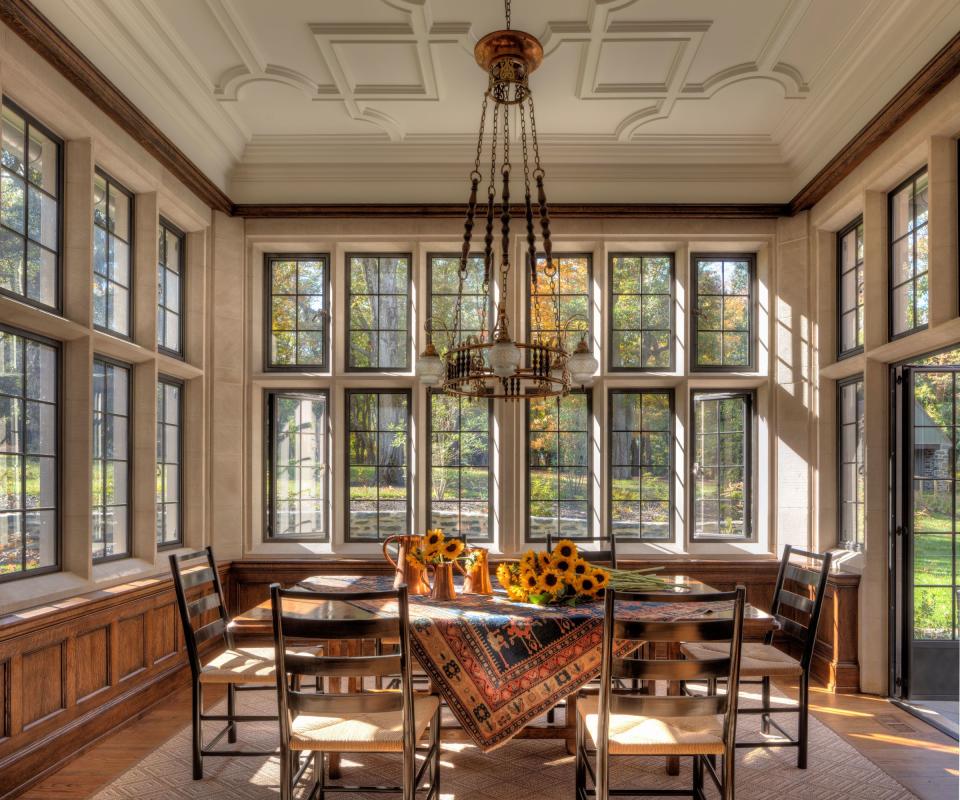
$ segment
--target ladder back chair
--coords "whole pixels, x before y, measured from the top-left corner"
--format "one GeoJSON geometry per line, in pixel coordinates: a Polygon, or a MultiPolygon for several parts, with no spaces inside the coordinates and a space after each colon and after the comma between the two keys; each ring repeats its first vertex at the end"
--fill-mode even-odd
{"type": "Polygon", "coordinates": [[[681,681],[724,678],[732,688],[738,686],[745,600],[745,588],[739,585],[734,592],[672,596],[669,602],[725,603],[732,609],[708,618],[665,622],[633,620],[621,616],[623,602],[664,602],[663,594],[607,591],[605,598],[599,693],[581,693],[578,699],[576,762],[576,799],[640,796],[682,795],[704,800],[704,772],[708,774],[724,800],[734,800],[734,771],[737,692],[701,697],[683,696],[654,696],[617,688],[616,679],[681,681]],[[664,756],[692,756],[692,789],[610,788],[610,756],[664,756]],[[684,641],[723,642],[727,649],[704,659],[670,660],[622,658],[614,657],[614,641],[678,643],[684,641]],[[715,762],[716,756],[723,757],[719,772],[715,762]]]}
{"type": "Polygon", "coordinates": [[[203,760],[206,755],[224,757],[270,755],[277,751],[214,749],[225,735],[229,744],[237,743],[238,723],[276,720],[277,716],[241,715],[236,714],[237,692],[243,690],[271,690],[275,684],[273,647],[240,647],[235,643],[212,548],[208,546],[203,550],[182,554],[171,554],[169,558],[176,596],[192,676],[192,767],[194,780],[203,779],[203,760]],[[203,710],[203,689],[205,685],[227,686],[227,714],[206,714],[203,710]],[[203,742],[203,722],[226,722],[225,726],[208,744],[203,742]]]}
{"type": "MultiPolygon", "coordinates": [[[[798,747],[797,767],[806,769],[808,758],[809,681],[811,665],[831,562],[831,555],[812,552],[786,545],[781,559],[770,612],[783,632],[800,641],[800,658],[796,659],[773,645],[774,631],[769,632],[762,643],[744,643],[741,670],[742,684],[760,684],[762,704],[760,708],[741,708],[740,714],[761,715],[761,734],[768,735],[774,727],[779,737],[761,741],[739,741],[737,747],[798,747]],[[788,708],[771,708],[771,679],[777,677],[798,679],[798,705],[788,708]],[[795,739],[777,723],[772,714],[798,714],[797,735],[795,739]],[[794,555],[808,560],[807,567],[790,562],[794,555]]],[[[681,648],[685,656],[699,658],[718,652],[718,647],[712,644],[688,643],[681,648]]]]}
{"type": "Polygon", "coordinates": [[[440,704],[437,695],[414,692],[410,649],[407,586],[388,591],[320,592],[298,589],[284,590],[277,584],[270,585],[277,666],[276,683],[280,713],[281,800],[289,800],[313,763],[313,786],[308,796],[324,800],[328,793],[393,793],[412,800],[423,790],[428,800],[439,800],[440,746],[440,704]],[[325,754],[347,752],[400,753],[402,758],[402,785],[369,787],[328,784],[325,754]],[[302,678],[331,679],[349,678],[359,690],[351,693],[306,693],[299,689],[302,678]],[[303,652],[293,641],[343,642],[345,655],[318,655],[303,652]],[[390,637],[399,639],[398,653],[362,655],[362,642],[390,637]],[[363,678],[400,674],[400,690],[364,690],[363,678]],[[371,601],[396,604],[396,611],[362,612],[352,602],[371,601]],[[430,737],[426,748],[417,748],[429,725],[430,737]],[[416,766],[416,753],[426,756],[419,770],[416,766]]]}

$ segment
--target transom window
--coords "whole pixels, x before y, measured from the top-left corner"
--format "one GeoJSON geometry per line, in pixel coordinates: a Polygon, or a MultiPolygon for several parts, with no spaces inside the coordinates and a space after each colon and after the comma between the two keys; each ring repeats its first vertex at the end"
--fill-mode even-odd
{"type": "Polygon", "coordinates": [[[347,371],[409,370],[411,345],[410,324],[410,254],[353,254],[347,256],[348,274],[347,317],[348,346],[347,351],[347,371]]]}
{"type": "Polygon", "coordinates": [[[841,547],[852,550],[861,550],[864,544],[865,504],[864,445],[864,380],[858,376],[838,384],[838,407],[840,490],[840,534],[839,539],[841,547]]]}
{"type": "Polygon", "coordinates": [[[328,368],[329,311],[328,306],[328,257],[323,254],[277,254],[265,256],[266,268],[269,327],[265,349],[268,369],[297,369],[308,368],[324,371],[328,368]]]}
{"type": "Polygon", "coordinates": [[[410,421],[411,392],[404,389],[346,389],[346,407],[348,432],[347,451],[348,472],[346,541],[383,540],[389,536],[408,532],[410,513],[410,421]]]}
{"type": "Polygon", "coordinates": [[[929,314],[928,257],[928,180],[926,167],[907,180],[890,194],[890,336],[896,337],[924,327],[928,324],[929,314]]]}
{"type": "Polygon", "coordinates": [[[133,195],[98,168],[94,177],[94,274],[93,289],[95,326],[124,337],[129,337],[131,333],[131,242],[133,195]]]}
{"type": "Polygon", "coordinates": [[[182,544],[183,540],[181,504],[183,480],[182,469],[182,439],[183,385],[171,379],[165,378],[158,381],[157,388],[157,453],[156,526],[157,542],[160,547],[182,544]]]}
{"type": "Polygon", "coordinates": [[[60,199],[62,182],[61,169],[62,142],[32,117],[4,97],[2,107],[2,151],[0,155],[0,290],[39,305],[54,309],[59,307],[59,264],[61,213],[60,199]]]}
{"type": "Polygon", "coordinates": [[[159,230],[158,255],[158,292],[157,345],[163,350],[178,356],[183,356],[183,321],[184,295],[183,274],[184,252],[184,235],[179,229],[161,218],[159,230]]]}
{"type": "Polygon", "coordinates": [[[570,538],[590,538],[592,529],[592,497],[591,474],[592,432],[590,395],[577,390],[564,397],[526,401],[527,522],[526,535],[527,541],[543,541],[548,534],[570,538]]]}
{"type": "Polygon", "coordinates": [[[618,538],[657,541],[672,540],[672,509],[673,393],[669,390],[629,390],[610,391],[609,440],[610,475],[609,486],[610,527],[618,538]]]}
{"type": "Polygon", "coordinates": [[[752,535],[751,508],[752,467],[751,454],[753,393],[719,393],[693,392],[693,455],[691,473],[693,512],[692,540],[749,540],[752,535]]]}
{"type": "Polygon", "coordinates": [[[864,299],[864,254],[863,221],[860,217],[837,235],[838,244],[840,333],[839,352],[842,357],[862,350],[864,342],[863,313],[864,299]]]}
{"type": "Polygon", "coordinates": [[[752,369],[754,364],[754,350],[753,293],[755,262],[754,254],[730,254],[708,255],[693,255],[693,364],[695,369],[724,370],[752,369]]]}
{"type": "Polygon", "coordinates": [[[130,523],[129,500],[131,443],[130,438],[130,367],[97,357],[93,364],[93,400],[92,553],[95,561],[128,555],[130,523]]]}
{"type": "Polygon", "coordinates": [[[668,253],[654,254],[614,254],[610,256],[610,334],[609,369],[616,370],[673,369],[673,255],[668,253]]]}
{"type": "Polygon", "coordinates": [[[329,446],[328,395],[327,391],[274,391],[267,394],[267,439],[268,445],[267,534],[268,538],[291,540],[304,539],[326,541],[330,538],[327,517],[329,476],[328,463],[329,446]]]}
{"type": "Polygon", "coordinates": [[[53,343],[0,327],[0,579],[51,570],[58,566],[58,350],[53,343]]]}
{"type": "Polygon", "coordinates": [[[432,390],[429,394],[429,439],[430,443],[428,515],[430,528],[443,528],[446,534],[462,537],[469,541],[492,541],[492,442],[490,421],[493,413],[492,400],[476,400],[454,397],[432,390]]]}

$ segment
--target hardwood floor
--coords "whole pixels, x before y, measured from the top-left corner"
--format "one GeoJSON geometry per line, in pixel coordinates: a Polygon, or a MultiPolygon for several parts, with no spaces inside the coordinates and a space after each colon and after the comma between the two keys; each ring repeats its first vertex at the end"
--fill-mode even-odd
{"type": "MultiPolygon", "coordinates": [[[[959,781],[957,742],[881,698],[866,695],[832,694],[814,687],[811,698],[811,709],[817,718],[922,800],[956,800],[959,781]]],[[[190,691],[185,687],[135,721],[95,745],[83,755],[21,796],[27,800],[79,800],[90,797],[161,744],[188,723],[190,712],[190,691]]],[[[210,692],[210,703],[219,702],[223,694],[210,692]]],[[[781,689],[790,694],[795,687],[781,684],[781,689]]],[[[811,769],[816,769],[816,755],[811,753],[811,769]]]]}

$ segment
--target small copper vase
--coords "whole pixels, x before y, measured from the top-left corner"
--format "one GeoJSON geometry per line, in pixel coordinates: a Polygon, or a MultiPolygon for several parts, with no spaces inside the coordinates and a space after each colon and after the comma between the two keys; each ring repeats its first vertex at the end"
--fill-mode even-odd
{"type": "Polygon", "coordinates": [[[453,576],[453,564],[450,562],[429,565],[433,572],[433,584],[430,598],[439,601],[447,601],[455,599],[456,594],[453,576]]]}
{"type": "Polygon", "coordinates": [[[409,595],[430,595],[430,586],[424,575],[424,570],[415,564],[410,563],[406,556],[415,549],[422,547],[422,537],[414,535],[396,535],[390,537],[383,542],[383,553],[386,560],[393,566],[395,571],[394,588],[406,584],[409,595]],[[391,556],[387,547],[395,541],[398,545],[398,553],[395,561],[391,556]]]}
{"type": "Polygon", "coordinates": [[[476,555],[472,568],[465,570],[457,565],[464,574],[463,593],[479,595],[492,595],[493,591],[488,564],[488,551],[483,548],[474,548],[471,553],[476,555]]]}

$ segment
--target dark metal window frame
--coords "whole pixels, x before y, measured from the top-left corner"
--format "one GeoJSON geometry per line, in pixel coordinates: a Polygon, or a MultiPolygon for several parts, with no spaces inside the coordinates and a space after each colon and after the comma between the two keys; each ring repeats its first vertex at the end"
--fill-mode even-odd
{"type": "MultiPolygon", "coordinates": [[[[917,314],[917,299],[916,282],[921,275],[929,275],[929,252],[927,271],[917,275],[916,268],[917,260],[915,210],[912,206],[916,193],[916,181],[928,173],[928,165],[924,165],[889,192],[887,196],[888,231],[887,235],[888,319],[888,340],[893,341],[929,327],[929,308],[927,322],[910,328],[899,333],[894,333],[894,295],[897,288],[913,283],[913,315],[915,321],[917,314]],[[893,256],[895,245],[912,234],[914,235],[912,251],[912,276],[899,284],[894,285],[894,273],[893,256]],[[894,197],[902,190],[912,185],[913,189],[911,197],[911,222],[915,224],[902,235],[895,238],[893,225],[894,213],[894,197]]],[[[929,204],[928,207],[928,220],[921,226],[928,231],[928,247],[929,245],[929,204]]],[[[927,290],[929,303],[929,285],[927,290]]]]}
{"type": "MultiPolygon", "coordinates": [[[[102,563],[130,557],[131,551],[132,511],[131,496],[133,457],[133,432],[132,425],[134,372],[130,364],[97,354],[93,357],[94,370],[98,362],[104,365],[125,370],[127,374],[127,415],[121,415],[105,411],[100,414],[105,419],[109,416],[119,417],[123,416],[127,421],[126,484],[125,501],[122,505],[127,509],[127,525],[124,546],[121,552],[110,555],[93,556],[93,563],[102,563]]],[[[104,465],[109,461],[105,457],[107,437],[105,424],[101,429],[100,458],[92,458],[93,462],[99,461],[104,465]]],[[[96,504],[91,501],[91,511],[102,511],[105,522],[107,507],[106,503],[96,504]]],[[[106,498],[106,474],[103,470],[101,487],[102,497],[106,498]]],[[[96,410],[92,408],[90,413],[95,414],[96,410]]],[[[91,538],[91,551],[94,543],[91,538]]]]}
{"type": "MultiPolygon", "coordinates": [[[[751,252],[703,253],[690,253],[690,343],[690,372],[751,372],[757,369],[757,307],[758,303],[757,290],[758,277],[757,272],[757,255],[751,252]],[[749,290],[748,301],[748,363],[743,365],[699,365],[698,339],[699,325],[698,263],[702,261],[747,261],[750,274],[748,285],[749,290]]],[[[710,296],[728,297],[725,293],[721,295],[710,296]]],[[[721,360],[723,355],[721,338],[721,360]]]]}
{"type": "Polygon", "coordinates": [[[263,406],[266,411],[264,433],[264,460],[266,476],[264,491],[265,506],[264,511],[264,530],[262,538],[263,542],[319,542],[326,543],[331,541],[330,510],[331,491],[332,437],[330,394],[330,389],[293,389],[287,390],[280,388],[263,390],[263,406]],[[324,478],[325,492],[322,509],[323,519],[322,530],[318,536],[303,536],[276,535],[276,472],[277,468],[275,460],[276,422],[276,401],[280,398],[291,398],[309,400],[323,399],[325,403],[325,419],[324,478]]]}
{"type": "MultiPolygon", "coordinates": [[[[353,465],[350,456],[350,400],[354,395],[367,394],[381,395],[396,394],[405,396],[407,400],[407,435],[405,463],[406,477],[406,515],[408,528],[412,518],[412,492],[411,481],[412,467],[411,463],[414,415],[413,406],[413,391],[409,388],[401,388],[374,386],[368,387],[355,386],[344,389],[344,449],[346,474],[344,481],[344,543],[373,543],[383,541],[379,529],[379,464],[374,467],[377,471],[378,479],[377,485],[378,495],[377,503],[378,515],[377,538],[356,538],[350,536],[350,469],[353,465]]],[[[379,434],[383,431],[378,427],[375,431],[365,431],[378,434],[378,456],[379,454],[379,434]]],[[[379,398],[377,426],[379,426],[379,398]]]]}
{"type": "MultiPolygon", "coordinates": [[[[427,523],[432,527],[433,498],[431,488],[434,469],[456,469],[458,473],[458,481],[462,482],[462,461],[458,457],[458,464],[452,468],[434,464],[433,451],[433,430],[432,399],[444,393],[437,389],[427,389],[426,425],[427,445],[428,451],[426,477],[427,493],[427,523]]],[[[487,536],[480,539],[472,538],[467,541],[488,543],[494,541],[494,515],[493,498],[494,494],[493,435],[494,407],[492,398],[486,398],[488,427],[487,433],[488,451],[488,464],[487,503],[488,509],[487,536]]],[[[477,504],[482,501],[463,500],[460,486],[458,486],[457,499],[453,501],[444,500],[440,502],[456,502],[457,508],[458,529],[456,536],[468,540],[461,532],[462,507],[464,503],[477,504]]],[[[454,397],[458,402],[458,413],[462,422],[462,409],[464,402],[470,402],[469,398],[461,397],[454,397]]],[[[462,423],[456,430],[456,434],[462,434],[462,423]]],[[[478,433],[482,431],[469,431],[478,433]]]]}
{"type": "MultiPolygon", "coordinates": [[[[752,543],[757,541],[756,528],[756,512],[753,501],[756,467],[754,463],[754,442],[756,431],[756,390],[744,390],[715,391],[711,390],[692,390],[690,396],[690,407],[688,443],[689,462],[688,477],[688,517],[690,521],[688,543],[752,543]],[[742,399],[746,405],[746,414],[744,452],[744,522],[746,529],[744,536],[717,536],[697,533],[695,475],[694,471],[696,447],[696,410],[698,400],[722,400],[724,399],[742,399]]],[[[720,454],[718,446],[718,469],[722,469],[719,459],[720,454]]]]}
{"type": "MultiPolygon", "coordinates": [[[[433,289],[434,261],[438,259],[460,259],[460,254],[451,252],[429,252],[427,256],[427,282],[426,305],[426,320],[433,320],[433,302],[435,293],[433,289]]],[[[494,322],[494,309],[493,294],[491,290],[488,294],[487,321],[487,335],[490,336],[494,322]]],[[[446,332],[441,329],[434,328],[432,332],[433,340],[439,351],[443,353],[445,342],[438,338],[444,336],[446,332]]],[[[471,253],[468,259],[484,259],[483,253],[471,253]]],[[[463,296],[478,297],[482,295],[470,293],[463,296]]],[[[446,295],[454,297],[457,295],[446,295]]]]}
{"type": "MultiPolygon", "coordinates": [[[[93,172],[105,180],[107,194],[105,200],[108,211],[110,192],[115,189],[127,197],[129,201],[128,214],[129,239],[125,240],[97,223],[95,209],[92,222],[94,229],[99,228],[106,233],[106,260],[108,271],[111,260],[111,236],[122,240],[128,246],[128,264],[129,286],[124,286],[109,276],[101,275],[94,269],[92,278],[103,277],[109,283],[127,290],[128,308],[128,323],[129,331],[125,333],[94,322],[93,327],[97,330],[128,341],[133,341],[135,328],[135,304],[134,300],[135,284],[134,254],[135,242],[135,195],[98,165],[93,172]]],[[[109,292],[104,298],[106,322],[110,319],[109,292]]]]}
{"type": "MultiPolygon", "coordinates": [[[[57,195],[54,199],[57,206],[57,225],[56,278],[56,294],[55,305],[51,306],[30,298],[23,294],[0,288],[0,294],[48,312],[54,312],[59,315],[63,315],[63,259],[64,237],[64,191],[65,143],[62,139],[7,95],[1,95],[0,104],[9,108],[25,120],[25,146],[29,149],[29,129],[34,127],[57,145],[57,195]]],[[[29,191],[25,195],[25,230],[23,234],[3,226],[7,230],[23,239],[23,247],[24,269],[26,273],[28,243],[32,241],[26,233],[26,223],[29,213],[29,191]]],[[[26,183],[32,185],[47,196],[52,197],[49,193],[32,183],[25,177],[26,183]]],[[[38,242],[33,242],[43,249],[50,250],[38,242]]]]}
{"type": "MultiPolygon", "coordinates": [[[[174,541],[164,542],[157,539],[157,549],[161,550],[179,547],[183,546],[185,541],[183,499],[184,475],[184,420],[185,398],[185,382],[179,379],[162,374],[157,377],[157,387],[174,386],[178,387],[178,458],[177,462],[157,460],[157,467],[175,463],[178,468],[177,509],[178,539],[174,541]]],[[[164,408],[163,419],[157,414],[157,424],[169,425],[166,421],[166,392],[164,392],[164,408]]],[[[162,478],[163,492],[162,497],[166,494],[166,477],[162,478]]],[[[166,505],[165,501],[157,501],[157,505],[166,505]]],[[[164,460],[166,455],[164,451],[164,460]]]]}
{"type": "Polygon", "coordinates": [[[856,274],[858,270],[865,271],[865,261],[857,259],[856,252],[854,256],[854,265],[849,269],[844,269],[842,258],[842,241],[851,232],[855,232],[855,249],[859,249],[859,244],[863,239],[863,215],[861,214],[843,228],[836,233],[837,297],[837,360],[841,360],[864,351],[864,344],[860,343],[851,348],[843,349],[843,319],[845,315],[844,307],[843,278],[849,272],[855,272],[855,289],[854,306],[852,310],[856,314],[857,326],[857,331],[861,331],[863,326],[864,304],[859,301],[859,286],[856,280],[856,274]]]}
{"type": "Polygon", "coordinates": [[[608,305],[608,331],[607,342],[609,355],[606,368],[608,372],[615,373],[671,372],[675,370],[676,356],[676,260],[674,252],[624,252],[611,252],[608,257],[607,301],[608,305]],[[643,298],[647,296],[662,297],[667,296],[670,304],[669,318],[669,365],[648,367],[638,366],[613,366],[614,342],[614,333],[623,331],[645,333],[653,331],[660,332],[663,328],[614,329],[614,299],[623,296],[639,297],[642,306],[643,298]],[[668,257],[670,264],[670,290],[668,296],[660,293],[649,293],[642,290],[642,259],[668,257]],[[615,260],[622,258],[641,258],[641,282],[637,292],[625,293],[614,292],[614,278],[615,260]]]}
{"type": "MultiPolygon", "coordinates": [[[[668,536],[664,538],[648,538],[643,535],[643,521],[639,523],[641,534],[638,538],[617,532],[618,541],[633,542],[672,543],[676,539],[674,510],[675,506],[675,431],[676,427],[675,408],[675,389],[669,387],[665,388],[611,388],[608,393],[607,442],[607,460],[608,474],[607,500],[608,526],[613,532],[613,512],[614,502],[632,502],[630,501],[613,501],[613,468],[628,468],[633,465],[613,464],[614,435],[618,433],[663,433],[663,431],[641,429],[615,429],[613,422],[614,395],[664,395],[668,397],[669,414],[668,441],[668,463],[665,465],[668,471],[668,536]]],[[[641,465],[640,469],[650,466],[663,467],[664,465],[641,465]]]]}
{"type": "MultiPolygon", "coordinates": [[[[552,257],[559,262],[563,259],[582,258],[586,259],[587,265],[587,329],[585,333],[588,342],[592,340],[593,330],[593,306],[594,302],[593,269],[593,252],[553,252],[552,257]]],[[[534,331],[533,321],[531,284],[528,273],[529,265],[525,255],[520,261],[522,280],[525,286],[525,305],[526,327],[528,341],[532,342],[534,331]]],[[[561,303],[561,323],[562,321],[562,298],[567,297],[573,297],[582,296],[582,293],[559,293],[559,276],[558,279],[558,297],[561,303]]],[[[543,252],[537,254],[538,265],[546,258],[543,252]]],[[[543,327],[544,331],[552,331],[552,327],[543,327]]],[[[529,358],[529,350],[526,357],[529,358]]]]}
{"type": "MultiPolygon", "coordinates": [[[[574,389],[560,401],[572,396],[582,396],[586,397],[587,431],[566,431],[558,428],[556,432],[558,439],[560,434],[565,433],[587,434],[588,440],[588,455],[585,467],[588,478],[587,507],[587,532],[585,538],[571,537],[577,540],[588,541],[594,536],[594,501],[592,481],[594,474],[594,431],[592,423],[593,417],[593,394],[591,390],[574,389]]],[[[525,401],[524,418],[524,440],[523,444],[524,460],[524,543],[541,542],[546,540],[531,538],[531,517],[530,513],[531,495],[530,477],[531,469],[529,448],[530,426],[530,399],[525,401]]],[[[582,465],[565,465],[559,463],[550,469],[556,472],[559,483],[559,470],[568,467],[578,467],[582,465]]],[[[563,501],[558,497],[550,502],[557,504],[559,513],[559,503],[563,501]]],[[[547,398],[547,402],[556,402],[558,398],[547,398]]],[[[559,516],[557,531],[559,535],[559,516]]]]}
{"type": "MultiPolygon", "coordinates": [[[[331,261],[329,253],[318,253],[297,252],[295,253],[268,253],[264,255],[264,283],[263,368],[265,372],[281,372],[285,373],[311,371],[328,372],[330,368],[331,332],[331,299],[330,295],[331,283],[330,267],[331,261]],[[273,297],[293,297],[299,311],[299,298],[316,295],[302,295],[299,291],[299,261],[320,261],[323,266],[323,320],[322,335],[323,357],[320,363],[311,363],[277,364],[272,361],[273,312],[272,305],[273,297]],[[274,262],[292,261],[297,262],[297,292],[293,295],[278,295],[273,293],[272,276],[274,262]]],[[[299,314],[297,310],[296,329],[292,331],[298,339],[300,333],[299,322],[299,314]]]]}
{"type": "MultiPolygon", "coordinates": [[[[411,328],[412,314],[413,254],[409,252],[350,252],[345,254],[345,283],[346,287],[345,298],[345,349],[344,372],[354,374],[396,372],[409,372],[412,368],[411,352],[413,339],[413,332],[411,328]],[[379,367],[379,336],[378,340],[378,367],[359,367],[351,365],[351,346],[350,337],[353,330],[363,331],[368,330],[378,334],[382,329],[352,329],[351,301],[354,296],[380,297],[385,296],[402,296],[395,294],[384,295],[380,291],[379,280],[380,260],[385,258],[407,259],[406,316],[406,333],[405,360],[403,366],[379,367]],[[378,258],[378,285],[376,293],[353,293],[351,281],[352,274],[351,262],[355,258],[378,258]]],[[[379,303],[377,313],[377,324],[379,327],[379,303]]],[[[385,331],[399,333],[400,331],[385,331]]]]}
{"type": "MultiPolygon", "coordinates": [[[[56,410],[55,417],[57,429],[55,433],[56,461],[55,473],[56,477],[54,518],[55,522],[55,563],[47,566],[7,573],[0,573],[0,583],[46,574],[58,572],[62,569],[62,550],[63,512],[62,508],[63,464],[62,454],[63,450],[63,348],[59,342],[40,335],[0,323],[0,330],[27,340],[32,340],[50,347],[55,351],[56,373],[56,410]]],[[[18,510],[21,516],[23,555],[21,563],[25,563],[26,543],[25,508],[18,510]]],[[[26,470],[22,469],[21,492],[25,498],[26,470]]],[[[20,435],[25,443],[25,427],[26,421],[24,415],[20,435]]]]}
{"type": "MultiPolygon", "coordinates": [[[[164,303],[158,302],[158,312],[161,308],[165,313],[165,328],[170,314],[177,314],[179,349],[170,349],[158,341],[158,351],[162,353],[181,360],[185,360],[185,318],[186,314],[185,301],[186,297],[185,286],[185,269],[186,235],[182,230],[162,216],[159,217],[159,230],[165,241],[168,232],[179,240],[179,263],[177,272],[179,279],[179,311],[173,311],[164,303]]],[[[163,260],[158,257],[158,270],[161,270],[164,278],[164,289],[166,293],[166,272],[172,272],[167,263],[166,245],[165,243],[163,260]]]]}
{"type": "MultiPolygon", "coordinates": [[[[859,425],[859,418],[852,423],[844,423],[842,412],[842,397],[844,388],[859,383],[864,385],[864,377],[861,373],[842,380],[837,381],[836,392],[837,465],[838,474],[837,479],[837,495],[838,499],[837,518],[837,545],[853,551],[863,551],[865,547],[865,541],[858,540],[853,542],[842,540],[843,528],[843,508],[846,503],[843,492],[843,470],[844,464],[856,464],[861,470],[864,464],[857,459],[856,453],[853,461],[845,461],[843,447],[843,431],[846,424],[859,425]]],[[[854,506],[863,506],[865,511],[865,500],[862,504],[854,498],[853,502],[854,506]]]]}

